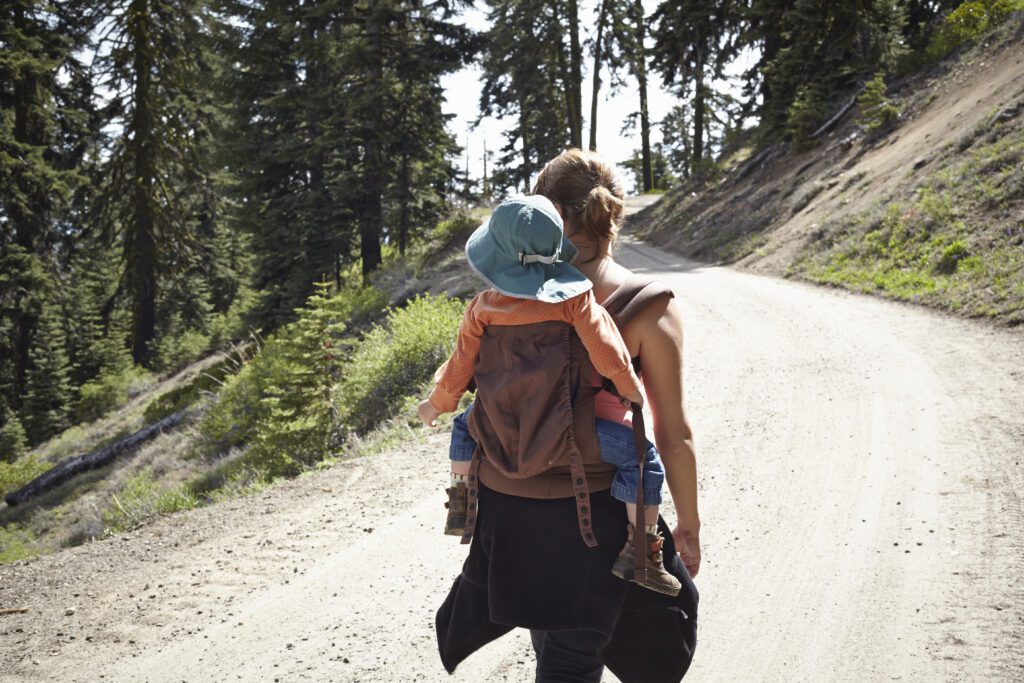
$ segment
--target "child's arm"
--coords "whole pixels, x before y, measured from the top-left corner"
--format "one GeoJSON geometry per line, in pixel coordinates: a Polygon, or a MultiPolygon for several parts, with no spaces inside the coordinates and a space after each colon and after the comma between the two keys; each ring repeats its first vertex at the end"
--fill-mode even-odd
{"type": "Polygon", "coordinates": [[[598,304],[591,291],[577,297],[579,303],[573,302],[577,307],[572,316],[572,322],[597,372],[612,381],[620,395],[634,403],[643,405],[644,401],[639,381],[634,373],[629,353],[615,323],[605,309],[598,304]]]}
{"type": "Polygon", "coordinates": [[[420,404],[418,412],[420,418],[428,427],[435,427],[438,415],[455,411],[473,376],[475,361],[479,352],[481,335],[485,326],[476,314],[478,295],[468,305],[459,330],[455,348],[451,356],[434,374],[435,385],[428,399],[420,404]]]}

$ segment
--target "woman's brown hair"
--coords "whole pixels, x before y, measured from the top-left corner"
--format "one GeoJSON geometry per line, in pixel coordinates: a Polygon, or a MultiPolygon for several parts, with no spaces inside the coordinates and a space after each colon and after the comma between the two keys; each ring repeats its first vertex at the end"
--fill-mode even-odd
{"type": "Polygon", "coordinates": [[[533,194],[540,194],[561,205],[566,215],[565,220],[574,232],[583,231],[584,235],[598,244],[605,244],[615,239],[623,212],[625,194],[623,185],[611,166],[598,153],[571,148],[549,162],[540,173],[533,189],[533,194]]]}

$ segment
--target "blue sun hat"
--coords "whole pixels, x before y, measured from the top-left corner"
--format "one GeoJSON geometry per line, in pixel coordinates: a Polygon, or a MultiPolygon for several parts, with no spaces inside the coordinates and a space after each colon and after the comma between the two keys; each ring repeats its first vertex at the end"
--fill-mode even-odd
{"type": "Polygon", "coordinates": [[[570,299],[591,289],[592,282],[569,263],[577,254],[577,249],[563,233],[563,221],[551,201],[542,195],[520,195],[502,202],[487,220],[468,239],[465,250],[470,266],[491,287],[501,293],[511,297],[557,303],[570,299]]]}

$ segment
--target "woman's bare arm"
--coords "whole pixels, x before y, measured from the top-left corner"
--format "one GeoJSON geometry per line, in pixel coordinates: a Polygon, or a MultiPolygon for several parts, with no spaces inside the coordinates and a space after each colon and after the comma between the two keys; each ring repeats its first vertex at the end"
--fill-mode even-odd
{"type": "Polygon", "coordinates": [[[672,532],[680,555],[691,576],[695,576],[699,569],[701,557],[699,540],[700,520],[698,512],[696,462],[692,431],[685,414],[683,384],[683,329],[681,312],[675,300],[667,299],[647,306],[633,322],[641,345],[639,351],[645,387],[653,417],[654,440],[663,460],[668,485],[677,512],[678,526],[672,532]]]}

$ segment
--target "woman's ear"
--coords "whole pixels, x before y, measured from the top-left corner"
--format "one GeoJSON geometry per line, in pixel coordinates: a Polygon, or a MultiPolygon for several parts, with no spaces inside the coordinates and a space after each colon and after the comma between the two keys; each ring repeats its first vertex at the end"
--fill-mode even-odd
{"type": "Polygon", "coordinates": [[[552,204],[556,209],[560,217],[565,221],[566,217],[566,214],[561,204],[553,201],[552,204]]]}

